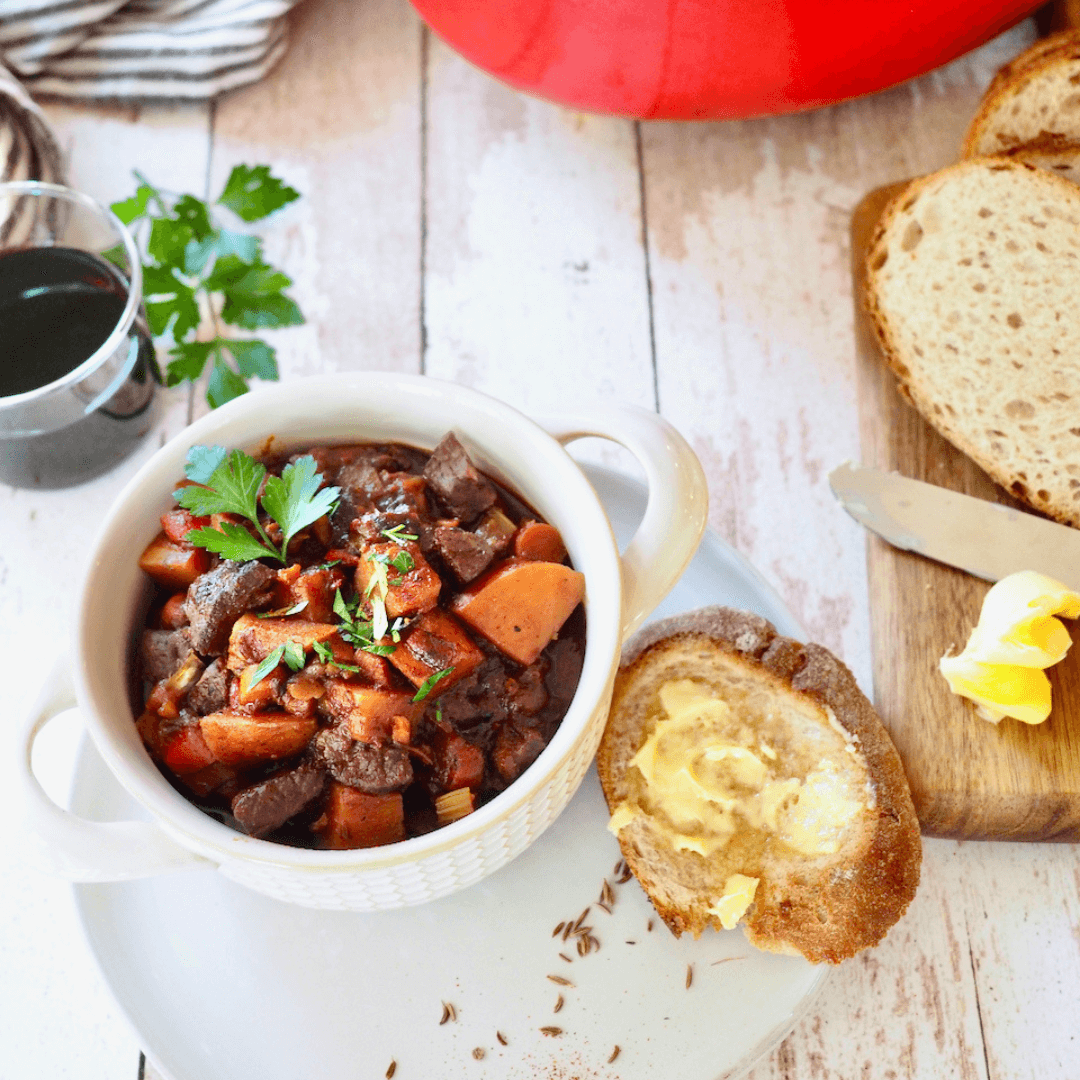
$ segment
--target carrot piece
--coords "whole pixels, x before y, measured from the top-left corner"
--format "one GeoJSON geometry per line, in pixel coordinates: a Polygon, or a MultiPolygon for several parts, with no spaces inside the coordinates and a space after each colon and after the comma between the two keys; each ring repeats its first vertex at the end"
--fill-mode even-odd
{"type": "Polygon", "coordinates": [[[333,718],[347,723],[353,739],[364,742],[386,741],[393,738],[395,729],[405,730],[395,722],[401,717],[407,724],[421,713],[424,707],[423,703],[413,703],[411,693],[353,684],[335,679],[327,681],[323,707],[333,718]]]}
{"type": "Polygon", "coordinates": [[[321,846],[330,849],[351,849],[379,846],[405,840],[403,801],[401,794],[396,792],[384,795],[370,795],[335,781],[329,781],[325,813],[325,824],[321,836],[321,846]]]}
{"type": "Polygon", "coordinates": [[[230,633],[227,663],[229,670],[238,674],[250,665],[259,663],[278,646],[291,640],[307,651],[317,642],[326,642],[339,660],[351,663],[353,652],[337,634],[337,628],[334,624],[313,622],[295,618],[271,618],[261,619],[256,615],[248,613],[241,616],[234,624],[230,633]]]}
{"type": "Polygon", "coordinates": [[[162,607],[159,619],[161,627],[165,629],[178,629],[188,624],[189,620],[183,608],[186,597],[186,592],[178,592],[171,595],[162,607]]]}
{"type": "Polygon", "coordinates": [[[457,615],[512,659],[526,666],[535,661],[585,595],[585,576],[562,564],[511,559],[492,570],[453,599],[452,608],[457,615]]]}
{"type": "Polygon", "coordinates": [[[522,559],[544,562],[561,563],[568,556],[559,531],[550,524],[533,521],[522,523],[514,537],[514,557],[522,559]]]}
{"type": "Polygon", "coordinates": [[[203,737],[198,724],[190,724],[175,731],[162,739],[160,745],[160,754],[165,765],[177,776],[183,776],[200,771],[215,762],[215,754],[203,737]]]}
{"type": "Polygon", "coordinates": [[[458,621],[446,612],[437,610],[423,614],[416,619],[402,637],[402,642],[387,659],[418,688],[438,672],[452,669],[435,683],[429,694],[436,696],[473,671],[483,662],[484,656],[458,621]]]}
{"type": "Polygon", "coordinates": [[[170,541],[162,531],[145,549],[139,559],[139,567],[157,583],[173,590],[187,589],[196,579],[209,568],[209,553],[204,549],[170,541]]]}
{"type": "Polygon", "coordinates": [[[366,594],[381,559],[392,560],[404,554],[411,560],[411,569],[402,572],[389,561],[386,567],[388,584],[385,600],[386,613],[392,618],[411,615],[432,610],[437,605],[442,581],[424,557],[417,543],[398,544],[390,542],[365,544],[363,554],[356,570],[355,583],[358,593],[366,594]]]}
{"type": "Polygon", "coordinates": [[[188,532],[210,525],[210,517],[195,517],[189,510],[177,507],[161,515],[160,521],[163,532],[168,539],[176,543],[186,543],[188,532]]]}
{"type": "Polygon", "coordinates": [[[236,766],[250,765],[289,757],[303,749],[319,728],[315,719],[295,717],[287,714],[257,714],[249,716],[224,712],[202,717],[199,724],[203,738],[216,759],[227,765],[236,766]]]}

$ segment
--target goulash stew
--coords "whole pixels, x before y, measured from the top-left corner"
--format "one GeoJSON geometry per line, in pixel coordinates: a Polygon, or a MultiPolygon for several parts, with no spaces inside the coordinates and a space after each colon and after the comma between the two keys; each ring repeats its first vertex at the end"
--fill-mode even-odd
{"type": "Polygon", "coordinates": [[[456,436],[448,434],[431,454],[400,444],[320,446],[284,459],[261,461],[218,447],[193,447],[177,501],[139,561],[157,588],[136,653],[144,706],[136,724],[147,749],[172,783],[205,812],[250,835],[288,844],[337,849],[377,846],[423,834],[470,813],[512,783],[539,755],[558,727],[576,690],[585,651],[584,577],[570,566],[559,532],[475,468],[456,436]]]}

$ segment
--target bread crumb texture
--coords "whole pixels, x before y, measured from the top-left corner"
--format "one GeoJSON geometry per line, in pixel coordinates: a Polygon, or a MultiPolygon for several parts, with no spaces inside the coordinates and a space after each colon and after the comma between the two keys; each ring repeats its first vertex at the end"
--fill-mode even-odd
{"type": "Polygon", "coordinates": [[[906,909],[918,884],[921,849],[918,826],[899,758],[882,725],[846,667],[825,650],[780,636],[764,618],[717,606],[663,621],[639,633],[626,649],[598,759],[600,778],[624,856],[667,925],[676,935],[729,925],[742,914],[748,939],[765,950],[800,954],[812,961],[837,962],[880,940],[906,909]]]}
{"type": "Polygon", "coordinates": [[[1007,158],[977,158],[912,182],[885,210],[868,254],[865,301],[884,355],[898,377],[901,390],[931,424],[1015,496],[1062,522],[1080,526],[1080,322],[1075,315],[1075,298],[1080,288],[1080,188],[1059,176],[1007,158]]]}

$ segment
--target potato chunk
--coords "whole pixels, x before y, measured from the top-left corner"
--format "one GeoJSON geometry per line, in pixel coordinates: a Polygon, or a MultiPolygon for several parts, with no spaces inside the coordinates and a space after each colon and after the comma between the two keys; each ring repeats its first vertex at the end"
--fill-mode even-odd
{"type": "Polygon", "coordinates": [[[224,712],[202,717],[200,723],[203,738],[217,760],[227,765],[238,766],[250,765],[289,757],[301,751],[317,731],[318,725],[314,719],[296,717],[286,714],[265,714],[245,715],[224,712]]]}

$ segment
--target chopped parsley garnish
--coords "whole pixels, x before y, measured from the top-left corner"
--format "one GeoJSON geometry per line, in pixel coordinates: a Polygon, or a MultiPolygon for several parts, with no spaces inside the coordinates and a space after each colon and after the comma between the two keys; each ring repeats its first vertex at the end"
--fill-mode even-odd
{"type": "Polygon", "coordinates": [[[417,541],[419,538],[417,534],[403,532],[406,527],[404,524],[399,524],[391,528],[382,530],[381,534],[391,541],[400,544],[404,542],[417,541]]]}
{"type": "Polygon", "coordinates": [[[342,670],[353,673],[359,673],[361,668],[345,663],[335,659],[333,652],[328,646],[321,642],[314,642],[313,647],[315,652],[324,663],[334,666],[342,670]]]}
{"type": "Polygon", "coordinates": [[[254,537],[245,525],[222,521],[217,528],[205,527],[187,532],[186,541],[235,561],[247,561],[270,557],[287,564],[288,543],[300,530],[333,511],[340,492],[337,487],[320,488],[322,481],[313,456],[305,455],[284,468],[281,476],[266,476],[266,467],[241,450],[226,451],[222,446],[193,446],[189,452],[185,473],[194,483],[173,492],[178,504],[200,518],[216,514],[235,514],[251,522],[258,535],[254,537]],[[283,533],[280,549],[273,542],[259,519],[259,502],[264,510],[277,524],[283,533]]]}
{"type": "Polygon", "coordinates": [[[424,700],[432,691],[438,682],[453,672],[454,668],[452,666],[441,670],[428,677],[421,685],[412,699],[413,702],[418,702],[424,700]]]}
{"type": "Polygon", "coordinates": [[[250,681],[247,686],[248,692],[267,677],[283,660],[293,672],[300,670],[305,665],[305,652],[303,646],[294,640],[290,639],[271,651],[257,667],[253,673],[250,681]]]}

